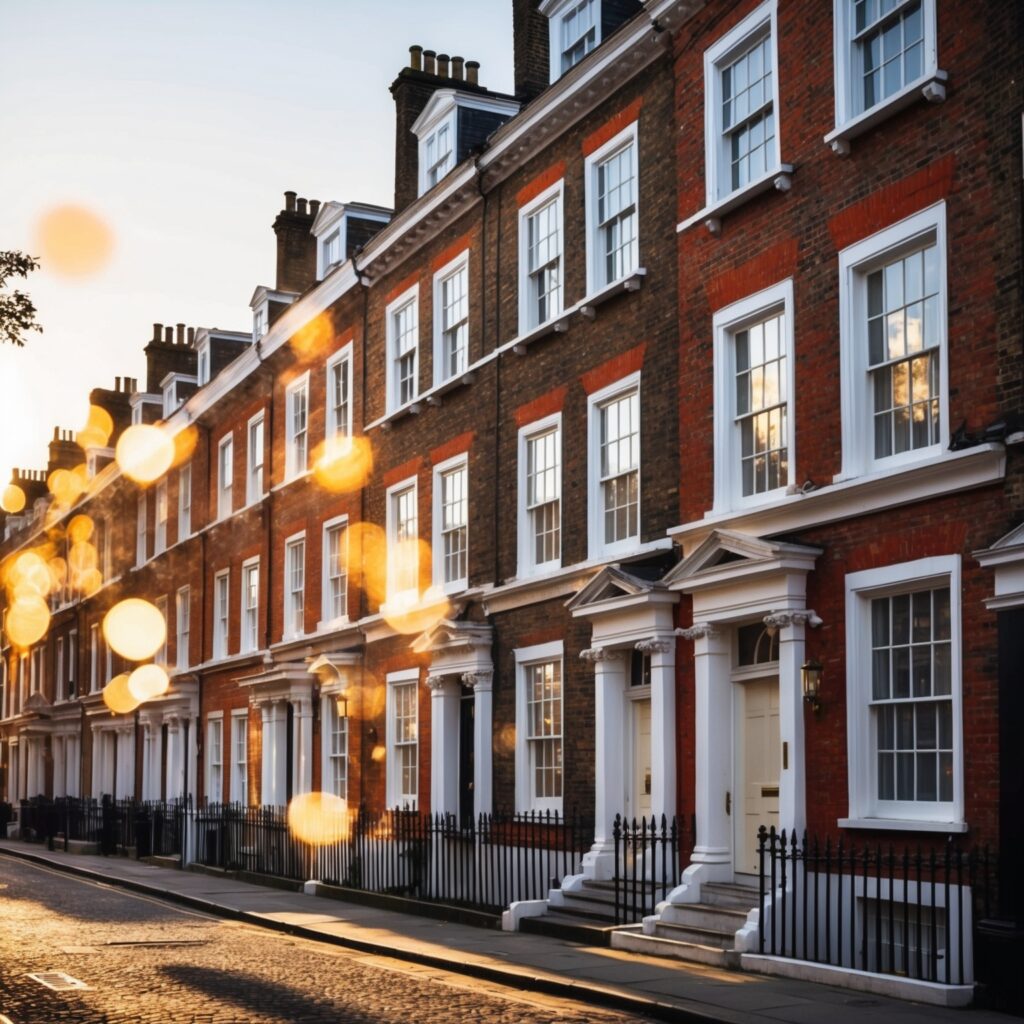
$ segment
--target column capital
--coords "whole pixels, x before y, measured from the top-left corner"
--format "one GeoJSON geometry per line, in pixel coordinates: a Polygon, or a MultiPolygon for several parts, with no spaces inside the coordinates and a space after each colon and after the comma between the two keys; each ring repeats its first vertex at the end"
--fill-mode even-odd
{"type": "Polygon", "coordinates": [[[621,656],[617,650],[601,647],[594,647],[582,650],[579,655],[580,659],[589,664],[593,664],[618,661],[621,656]]]}
{"type": "Polygon", "coordinates": [[[448,678],[446,675],[433,674],[435,675],[428,675],[425,680],[425,684],[431,691],[436,692],[440,691],[444,686],[448,678]]]}
{"type": "Polygon", "coordinates": [[[777,611],[764,616],[763,623],[771,630],[783,629],[795,625],[809,625],[813,628],[820,626],[823,620],[811,609],[797,610],[777,611]]]}
{"type": "Polygon", "coordinates": [[[679,628],[675,630],[676,635],[688,640],[707,639],[711,640],[718,639],[721,635],[720,629],[714,624],[707,622],[699,622],[688,628],[679,628]]]}
{"type": "Polygon", "coordinates": [[[644,654],[657,653],[663,654],[672,652],[675,648],[675,640],[671,637],[654,636],[648,639],[640,641],[635,644],[635,649],[644,654]]]}
{"type": "Polygon", "coordinates": [[[488,691],[492,689],[493,681],[493,671],[487,670],[469,672],[463,673],[461,679],[464,684],[471,687],[475,692],[488,691]]]}

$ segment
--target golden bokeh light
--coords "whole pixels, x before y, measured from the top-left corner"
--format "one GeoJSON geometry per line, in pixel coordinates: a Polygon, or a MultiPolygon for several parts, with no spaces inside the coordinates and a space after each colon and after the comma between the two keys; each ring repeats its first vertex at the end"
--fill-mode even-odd
{"type": "Polygon", "coordinates": [[[121,656],[133,661],[143,661],[153,656],[166,641],[166,623],[160,610],[150,602],[136,598],[128,598],[120,602],[109,610],[103,620],[102,627],[104,637],[109,646],[121,656]]]}
{"type": "Polygon", "coordinates": [[[347,569],[350,579],[354,585],[361,587],[370,599],[378,603],[383,600],[387,590],[387,540],[383,529],[375,524],[367,522],[350,523],[347,531],[348,547],[347,569]]]}
{"type": "Polygon", "coordinates": [[[38,642],[46,633],[49,627],[51,615],[45,599],[37,593],[21,593],[16,596],[8,608],[5,624],[6,634],[11,643],[18,647],[28,647],[38,642]]]}
{"type": "Polygon", "coordinates": [[[77,542],[72,545],[69,552],[68,562],[73,578],[84,574],[98,567],[98,553],[95,546],[87,542],[77,542]]]}
{"type": "Polygon", "coordinates": [[[335,795],[323,792],[310,792],[294,797],[288,807],[288,827],[296,838],[311,845],[331,845],[345,840],[349,833],[349,815],[346,801],[335,795]]]}
{"type": "Polygon", "coordinates": [[[73,576],[72,581],[73,586],[82,593],[83,596],[89,597],[95,594],[103,585],[103,578],[100,570],[96,568],[92,568],[80,574],[73,576]]]}
{"type": "Polygon", "coordinates": [[[117,463],[123,474],[138,483],[150,483],[162,476],[173,464],[175,453],[174,443],[164,430],[156,426],[144,424],[133,424],[123,432],[117,442],[115,453],[117,463]]]}
{"type": "Polygon", "coordinates": [[[108,264],[114,249],[114,233],[108,224],[94,212],[84,207],[72,204],[64,204],[50,209],[41,216],[36,226],[36,246],[42,266],[61,275],[73,277],[89,276],[100,271],[108,264]]]}
{"type": "Polygon", "coordinates": [[[127,714],[135,710],[141,702],[131,693],[128,685],[130,676],[125,672],[116,676],[107,683],[102,692],[104,703],[114,714],[127,714]]]}
{"type": "Polygon", "coordinates": [[[55,557],[48,560],[47,563],[51,579],[51,588],[55,590],[63,586],[68,581],[68,565],[65,559],[59,557],[55,557]]]}
{"type": "Polygon", "coordinates": [[[127,687],[131,695],[140,703],[161,696],[166,693],[169,688],[170,683],[168,674],[162,666],[152,663],[141,665],[133,670],[128,678],[127,687]]]}
{"type": "Polygon", "coordinates": [[[73,470],[60,468],[55,470],[48,476],[47,483],[48,489],[58,504],[67,507],[72,506],[84,490],[87,483],[85,476],[73,470]]]}
{"type": "Polygon", "coordinates": [[[78,431],[75,438],[77,444],[84,450],[91,448],[106,448],[113,432],[114,426],[112,418],[106,410],[99,406],[91,405],[88,414],[85,426],[78,431]]]}
{"type": "Polygon", "coordinates": [[[514,724],[508,723],[500,729],[495,737],[494,748],[498,753],[506,754],[510,754],[514,752],[516,747],[516,729],[514,724]]]}
{"type": "Polygon", "coordinates": [[[334,335],[333,323],[329,314],[325,312],[315,317],[300,328],[290,339],[290,343],[296,355],[303,359],[325,351],[333,343],[334,335]]]}
{"type": "Polygon", "coordinates": [[[94,532],[95,525],[91,517],[85,514],[80,514],[73,517],[68,524],[67,529],[67,534],[70,540],[74,543],[81,543],[88,542],[91,538],[94,532]]]}
{"type": "Polygon", "coordinates": [[[15,484],[10,484],[4,489],[0,495],[0,510],[10,514],[18,514],[25,508],[26,502],[26,496],[24,490],[19,486],[15,484]]]}
{"type": "Polygon", "coordinates": [[[173,451],[172,466],[179,466],[186,462],[192,455],[198,442],[198,429],[193,425],[188,425],[177,433],[173,439],[173,451]]]}
{"type": "Polygon", "coordinates": [[[386,755],[386,748],[382,745],[376,745],[371,752],[371,759],[375,762],[380,762],[384,760],[386,755]]]}
{"type": "Polygon", "coordinates": [[[405,635],[420,634],[432,628],[448,616],[451,604],[441,588],[432,586],[421,593],[414,591],[407,591],[392,597],[380,605],[380,612],[385,621],[397,632],[405,635]]]}
{"type": "Polygon", "coordinates": [[[372,473],[373,465],[372,447],[368,438],[360,437],[335,436],[322,442],[313,449],[313,477],[321,487],[333,493],[351,493],[364,487],[372,473]]]}

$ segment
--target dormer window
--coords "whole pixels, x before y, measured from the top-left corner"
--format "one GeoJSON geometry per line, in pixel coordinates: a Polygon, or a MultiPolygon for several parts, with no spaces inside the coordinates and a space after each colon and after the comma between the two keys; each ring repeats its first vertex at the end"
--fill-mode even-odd
{"type": "Polygon", "coordinates": [[[198,385],[201,387],[208,383],[210,379],[210,350],[209,341],[205,341],[197,350],[197,371],[198,385]]]}
{"type": "Polygon", "coordinates": [[[322,245],[322,262],[325,272],[342,260],[341,233],[340,228],[334,230],[327,236],[322,245]]]}
{"type": "Polygon", "coordinates": [[[162,398],[163,402],[162,417],[165,419],[171,416],[195,390],[197,378],[191,375],[175,374],[168,374],[162,382],[162,398]]]}
{"type": "Polygon", "coordinates": [[[267,305],[263,304],[253,310],[253,340],[258,341],[267,332],[267,305]]]}
{"type": "Polygon", "coordinates": [[[440,89],[435,91],[412,127],[419,141],[418,154],[419,173],[418,194],[422,195],[440,181],[468,156],[473,146],[481,142],[498,127],[518,112],[519,104],[512,99],[493,95],[459,91],[452,89],[440,89]]]}
{"type": "Polygon", "coordinates": [[[602,17],[601,0],[548,0],[540,5],[541,12],[549,18],[550,79],[553,83],[577,64],[602,41],[602,17]]]}
{"type": "Polygon", "coordinates": [[[337,266],[349,259],[352,254],[389,222],[392,211],[382,207],[359,203],[344,204],[333,201],[322,204],[310,231],[316,237],[317,269],[317,279],[322,280],[337,266]]]}

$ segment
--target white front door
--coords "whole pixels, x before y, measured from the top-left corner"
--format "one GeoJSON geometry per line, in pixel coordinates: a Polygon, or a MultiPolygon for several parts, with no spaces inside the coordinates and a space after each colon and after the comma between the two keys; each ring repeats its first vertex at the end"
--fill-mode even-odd
{"type": "Polygon", "coordinates": [[[651,737],[651,702],[649,698],[631,700],[631,779],[627,792],[629,799],[628,816],[638,819],[651,816],[652,810],[651,790],[652,776],[651,737]]]}
{"type": "Polygon", "coordinates": [[[780,738],[779,717],[779,686],[777,677],[738,683],[738,729],[735,822],[735,870],[737,874],[756,876],[759,872],[757,832],[760,826],[778,826],[779,815],[780,738]]]}

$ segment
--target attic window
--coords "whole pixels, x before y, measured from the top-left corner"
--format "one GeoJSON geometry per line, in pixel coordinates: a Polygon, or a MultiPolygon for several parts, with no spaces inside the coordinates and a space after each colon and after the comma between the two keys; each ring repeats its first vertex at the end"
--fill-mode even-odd
{"type": "Polygon", "coordinates": [[[258,341],[266,332],[268,328],[268,303],[263,303],[255,308],[253,312],[253,340],[258,341]]]}
{"type": "Polygon", "coordinates": [[[541,12],[549,18],[550,80],[554,82],[582,60],[602,41],[602,19],[601,0],[548,0],[541,4],[541,12]]]}
{"type": "Polygon", "coordinates": [[[430,188],[449,172],[454,166],[454,133],[452,120],[446,120],[429,135],[423,144],[424,156],[424,191],[430,188]]]}
{"type": "Polygon", "coordinates": [[[197,370],[198,384],[200,387],[208,383],[211,377],[210,360],[210,348],[209,341],[204,341],[197,349],[197,370]]]}
{"type": "Polygon", "coordinates": [[[340,227],[331,232],[324,240],[322,244],[322,266],[325,273],[328,270],[342,259],[341,232],[340,227]]]}

